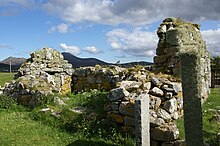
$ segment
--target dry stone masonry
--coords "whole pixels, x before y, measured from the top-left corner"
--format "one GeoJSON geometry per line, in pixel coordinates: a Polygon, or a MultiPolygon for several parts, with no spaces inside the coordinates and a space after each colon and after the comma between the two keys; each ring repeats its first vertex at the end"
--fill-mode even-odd
{"type": "Polygon", "coordinates": [[[208,51],[207,51],[205,43],[202,38],[200,31],[199,32],[200,29],[198,24],[193,24],[189,22],[186,22],[178,18],[167,18],[161,23],[159,28],[158,29],[157,34],[159,38],[158,47],[157,45],[156,55],[158,55],[154,57],[154,64],[155,70],[175,75],[180,77],[180,59],[178,54],[179,54],[181,49],[187,48],[192,49],[196,47],[200,50],[204,52],[200,59],[201,67],[201,73],[200,73],[202,78],[201,83],[202,81],[202,90],[203,88],[201,95],[203,99],[207,98],[210,92],[209,88],[211,84],[211,76],[210,61],[210,57],[208,51]]]}
{"type": "MultiPolygon", "coordinates": [[[[149,113],[146,111],[141,111],[141,115],[149,114],[150,130],[150,139],[152,146],[153,143],[158,145],[163,143],[172,142],[176,141],[179,136],[179,132],[176,126],[173,121],[177,119],[183,115],[182,85],[180,82],[171,76],[165,75],[156,75],[145,70],[141,70],[136,72],[130,73],[130,76],[140,73],[141,75],[141,79],[140,76],[135,80],[130,77],[118,83],[118,87],[110,91],[109,95],[109,99],[110,103],[104,108],[107,109],[107,118],[117,123],[121,126],[121,131],[130,133],[134,135],[135,133],[135,117],[139,116],[135,114],[135,101],[137,102],[138,99],[148,98],[149,102],[149,113]]],[[[142,136],[139,136],[139,145],[141,142],[142,136]]],[[[140,132],[143,129],[139,129],[139,134],[140,132]]],[[[144,117],[139,117],[139,119],[144,117]]]]}
{"type": "Polygon", "coordinates": [[[103,67],[97,65],[94,67],[86,67],[76,68],[73,73],[73,87],[74,91],[87,91],[91,89],[95,89],[104,90],[108,91],[116,87],[117,83],[123,79],[127,73],[127,71],[125,68],[121,68],[117,66],[103,67]]]}
{"type": "Polygon", "coordinates": [[[67,62],[63,57],[61,53],[51,48],[44,48],[31,54],[31,58],[28,59],[21,67],[16,75],[16,79],[5,87],[4,92],[5,93],[15,98],[21,103],[25,105],[35,105],[39,100],[42,95],[46,95],[50,94],[57,93],[65,95],[66,93],[71,92],[71,83],[72,69],[72,65],[67,62]]]}

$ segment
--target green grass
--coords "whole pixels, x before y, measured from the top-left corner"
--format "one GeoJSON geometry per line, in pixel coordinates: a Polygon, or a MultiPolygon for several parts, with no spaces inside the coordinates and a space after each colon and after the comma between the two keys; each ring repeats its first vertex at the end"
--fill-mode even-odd
{"type": "MultiPolygon", "coordinates": [[[[134,139],[125,134],[123,137],[114,125],[111,126],[108,122],[102,120],[106,115],[105,110],[104,112],[103,107],[106,102],[106,98],[107,92],[97,92],[88,92],[81,94],[75,95],[71,94],[69,95],[68,106],[65,107],[61,106],[57,106],[51,103],[46,105],[42,105],[36,108],[31,109],[12,103],[12,105],[5,108],[0,108],[0,144],[5,146],[10,145],[22,146],[26,145],[49,146],[66,146],[64,145],[77,146],[79,145],[84,146],[121,146],[119,145],[134,146],[134,139]],[[56,118],[49,113],[45,113],[39,112],[39,109],[45,108],[46,106],[60,112],[60,117],[56,118]],[[69,110],[69,109],[77,106],[82,106],[90,109],[89,112],[81,114],[75,113],[69,110]]],[[[65,96],[60,98],[66,98],[65,96]]]]}
{"type": "Polygon", "coordinates": [[[29,116],[29,112],[25,111],[15,111],[1,110],[0,115],[0,145],[9,146],[14,145],[19,146],[23,146],[28,145],[37,146],[41,145],[48,146],[54,145],[55,146],[66,145],[70,143],[74,138],[73,136],[66,132],[59,129],[48,126],[36,121],[32,120],[29,116]]]}
{"type": "MultiPolygon", "coordinates": [[[[214,113],[209,110],[212,109],[216,109],[220,110],[220,88],[214,88],[216,89],[211,89],[211,93],[207,100],[203,105],[202,107],[203,111],[203,131],[204,141],[208,143],[212,146],[219,146],[219,142],[217,140],[217,133],[219,133],[220,131],[220,123],[216,123],[218,122],[212,120],[214,113]]],[[[184,122],[183,118],[176,120],[176,122],[177,126],[180,132],[180,139],[184,139],[184,122]]]]}
{"type": "Polygon", "coordinates": [[[204,102],[203,109],[203,122],[204,140],[209,143],[213,145],[219,146],[219,143],[217,141],[217,133],[219,133],[220,131],[220,123],[216,122],[217,121],[212,120],[214,113],[209,110],[211,109],[220,110],[220,88],[216,88],[211,90],[211,94],[205,103],[204,102]]]}
{"type": "Polygon", "coordinates": [[[6,82],[10,82],[14,77],[15,73],[6,73],[0,72],[0,86],[3,86],[6,82]]]}
{"type": "MultiPolygon", "coordinates": [[[[129,137],[128,135],[121,135],[117,127],[109,121],[104,120],[106,113],[103,108],[107,101],[107,96],[108,92],[92,91],[90,92],[86,92],[74,95],[75,94],[70,94],[64,97],[59,97],[64,100],[67,106],[63,106],[57,105],[51,102],[47,102],[47,103],[32,109],[18,105],[14,102],[8,99],[9,97],[2,95],[0,97],[0,145],[9,146],[13,145],[20,146],[30,145],[33,146],[80,146],[121,146],[119,145],[134,146],[134,139],[129,137]],[[39,112],[39,109],[49,107],[57,112],[61,112],[59,117],[57,118],[53,116],[49,113],[45,113],[39,112]],[[88,111],[82,114],[78,114],[69,110],[75,107],[79,107],[80,106],[89,109],[88,111]]],[[[0,77],[1,85],[13,79],[14,74],[4,73],[0,73],[0,77]]]]}

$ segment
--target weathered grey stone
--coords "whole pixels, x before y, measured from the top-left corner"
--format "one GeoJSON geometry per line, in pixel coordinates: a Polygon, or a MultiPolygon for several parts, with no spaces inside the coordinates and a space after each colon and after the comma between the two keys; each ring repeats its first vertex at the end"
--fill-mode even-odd
{"type": "Polygon", "coordinates": [[[195,48],[190,48],[192,49],[197,49],[195,50],[188,51],[189,47],[185,48],[186,50],[182,50],[180,58],[181,60],[181,75],[183,87],[184,112],[184,123],[185,133],[186,145],[203,145],[202,121],[201,94],[202,89],[201,88],[201,77],[200,73],[201,73],[200,59],[201,55],[199,52],[202,48],[199,47],[201,46],[196,46],[195,48]]]}
{"type": "Polygon", "coordinates": [[[155,118],[157,118],[157,115],[155,111],[151,109],[149,110],[149,114],[155,118]]]}
{"type": "Polygon", "coordinates": [[[139,88],[142,83],[141,82],[133,81],[123,81],[120,83],[120,87],[124,87],[127,91],[132,91],[139,88]]]}
{"type": "Polygon", "coordinates": [[[165,97],[167,99],[171,99],[173,97],[173,93],[171,92],[165,92],[164,98],[165,97]]]}
{"type": "Polygon", "coordinates": [[[70,109],[70,111],[81,114],[83,113],[87,113],[86,112],[88,109],[84,107],[78,106],[80,107],[77,107],[70,109]]]}
{"type": "Polygon", "coordinates": [[[169,122],[171,119],[171,118],[170,114],[163,109],[159,108],[157,112],[157,115],[160,119],[161,117],[165,122],[169,122]]]}
{"type": "Polygon", "coordinates": [[[88,75],[87,78],[88,83],[94,84],[96,82],[96,78],[94,76],[88,75]]]}
{"type": "Polygon", "coordinates": [[[54,97],[53,100],[54,103],[60,105],[66,105],[65,102],[58,97],[54,97]]]}
{"type": "Polygon", "coordinates": [[[162,88],[167,92],[171,92],[171,93],[175,90],[172,88],[166,87],[162,88]]]}
{"type": "Polygon", "coordinates": [[[164,109],[171,114],[175,112],[176,110],[177,112],[177,102],[176,98],[173,98],[169,100],[164,103],[163,109],[164,109]]]}
{"type": "Polygon", "coordinates": [[[151,139],[161,141],[172,141],[178,139],[179,135],[179,131],[175,124],[170,124],[168,125],[164,125],[157,127],[153,127],[150,129],[151,135],[151,139]]]}
{"type": "Polygon", "coordinates": [[[158,78],[153,77],[151,80],[151,81],[155,86],[159,87],[163,84],[162,83],[158,78]]]}
{"type": "Polygon", "coordinates": [[[128,101],[132,99],[132,100],[137,98],[138,95],[140,95],[135,92],[131,92],[129,95],[124,97],[123,100],[128,101]]]}
{"type": "Polygon", "coordinates": [[[119,111],[122,115],[131,116],[129,117],[134,117],[135,115],[134,107],[134,103],[128,102],[130,101],[124,101],[126,102],[121,102],[120,106],[119,107],[119,111]]]}
{"type": "Polygon", "coordinates": [[[115,101],[123,98],[129,95],[129,93],[125,88],[121,87],[113,89],[110,91],[109,97],[110,102],[111,101],[115,101]]]}
{"type": "Polygon", "coordinates": [[[183,98],[177,98],[177,108],[178,110],[183,109],[183,98]]]}
{"type": "Polygon", "coordinates": [[[150,146],[150,129],[149,122],[150,124],[149,117],[149,95],[147,94],[142,94],[138,96],[138,97],[135,101],[135,132],[136,142],[136,146],[150,146]]]}
{"type": "Polygon", "coordinates": [[[171,87],[172,87],[175,94],[177,94],[182,91],[182,84],[181,83],[173,82],[171,83],[171,87]]]}
{"type": "Polygon", "coordinates": [[[161,118],[152,118],[151,116],[150,121],[150,125],[151,127],[155,127],[160,126],[165,124],[165,121],[161,118]]]}
{"type": "Polygon", "coordinates": [[[172,119],[176,120],[179,119],[180,116],[179,116],[178,112],[175,112],[169,115],[173,118],[172,119]]]}
{"type": "Polygon", "coordinates": [[[154,87],[154,88],[150,90],[150,94],[154,95],[155,96],[163,96],[164,94],[164,93],[160,88],[156,87],[154,87]]]}
{"type": "Polygon", "coordinates": [[[111,104],[111,110],[114,111],[118,111],[119,109],[119,105],[115,104],[111,104]]]}
{"type": "Polygon", "coordinates": [[[132,117],[125,116],[124,119],[124,125],[127,126],[135,126],[135,119],[136,118],[132,117]]]}
{"type": "Polygon", "coordinates": [[[151,88],[151,82],[145,82],[147,83],[143,83],[143,89],[148,90],[152,89],[151,88]]]}
{"type": "Polygon", "coordinates": [[[151,109],[155,109],[155,110],[159,108],[161,103],[161,99],[155,96],[150,95],[150,107],[151,109]]]}
{"type": "Polygon", "coordinates": [[[212,120],[216,122],[220,123],[220,115],[216,114],[212,116],[210,120],[212,120]]]}
{"type": "Polygon", "coordinates": [[[44,109],[40,109],[39,111],[44,113],[53,112],[54,112],[54,110],[50,108],[42,108],[44,109]]]}

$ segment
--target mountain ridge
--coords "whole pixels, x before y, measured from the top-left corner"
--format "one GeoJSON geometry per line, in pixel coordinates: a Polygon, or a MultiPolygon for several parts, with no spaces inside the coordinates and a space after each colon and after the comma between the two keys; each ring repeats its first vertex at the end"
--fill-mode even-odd
{"type": "MultiPolygon", "coordinates": [[[[147,66],[152,64],[154,63],[142,61],[138,62],[132,62],[117,64],[119,63],[110,63],[94,58],[80,58],[73,55],[69,53],[65,52],[63,52],[62,55],[63,55],[65,60],[66,60],[71,64],[73,65],[73,68],[89,66],[94,66],[98,64],[99,65],[118,65],[122,67],[131,67],[137,65],[147,66]]],[[[0,62],[0,71],[9,71],[10,65],[10,61],[11,63],[12,71],[17,71],[20,67],[26,60],[25,58],[23,58],[9,57],[1,61],[0,62]]]]}

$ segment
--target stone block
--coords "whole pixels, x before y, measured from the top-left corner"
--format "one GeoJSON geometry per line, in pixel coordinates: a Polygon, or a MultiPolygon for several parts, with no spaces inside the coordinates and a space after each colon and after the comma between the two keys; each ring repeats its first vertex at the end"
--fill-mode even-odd
{"type": "Polygon", "coordinates": [[[155,86],[160,87],[163,83],[157,78],[153,77],[151,80],[151,81],[155,86]]]}
{"type": "Polygon", "coordinates": [[[120,130],[121,132],[125,134],[129,134],[133,136],[135,135],[135,128],[132,126],[122,126],[120,130]]]}
{"type": "Polygon", "coordinates": [[[111,101],[115,101],[123,98],[129,95],[129,93],[125,88],[121,87],[113,89],[110,91],[109,97],[110,102],[111,101]]]}
{"type": "Polygon", "coordinates": [[[160,88],[156,87],[155,87],[151,89],[149,93],[155,96],[157,96],[161,97],[165,94],[164,93],[160,88]]]}
{"type": "Polygon", "coordinates": [[[147,83],[143,83],[143,89],[146,90],[150,90],[151,88],[151,82],[145,82],[147,83]]]}
{"type": "Polygon", "coordinates": [[[135,110],[134,103],[133,102],[125,101],[126,102],[121,102],[120,106],[119,107],[119,111],[122,115],[131,116],[129,117],[134,117],[135,115],[135,110]]]}
{"type": "Polygon", "coordinates": [[[171,117],[169,113],[163,109],[159,108],[157,112],[157,116],[160,118],[161,118],[166,122],[167,122],[171,121],[171,117]]]}
{"type": "Polygon", "coordinates": [[[135,126],[135,121],[134,117],[130,117],[126,116],[124,118],[124,125],[127,126],[135,126]]]}
{"type": "Polygon", "coordinates": [[[164,103],[163,109],[164,109],[171,114],[177,111],[177,102],[176,98],[173,98],[169,100],[164,103]]]}
{"type": "Polygon", "coordinates": [[[149,108],[151,109],[154,109],[155,110],[159,108],[161,104],[161,99],[158,97],[152,95],[148,96],[150,97],[150,103],[149,106],[150,104],[149,108]]]}
{"type": "Polygon", "coordinates": [[[172,141],[177,140],[179,136],[179,132],[178,129],[175,124],[166,125],[168,124],[157,127],[152,127],[150,130],[151,139],[161,141],[172,141]]]}
{"type": "Polygon", "coordinates": [[[124,116],[120,114],[115,113],[111,113],[107,115],[107,117],[114,121],[118,123],[123,123],[124,121],[124,116]]]}

